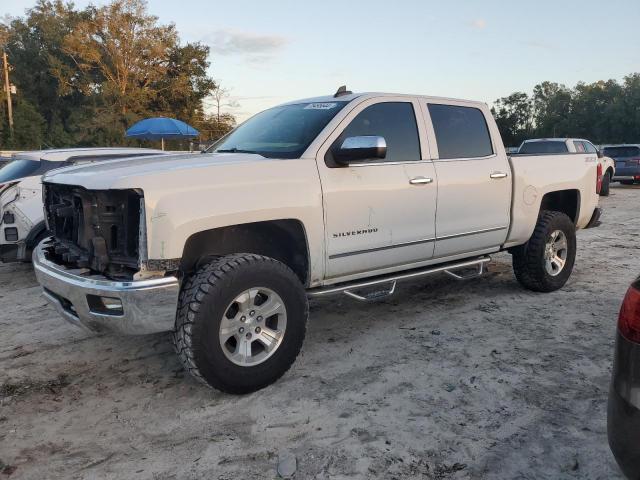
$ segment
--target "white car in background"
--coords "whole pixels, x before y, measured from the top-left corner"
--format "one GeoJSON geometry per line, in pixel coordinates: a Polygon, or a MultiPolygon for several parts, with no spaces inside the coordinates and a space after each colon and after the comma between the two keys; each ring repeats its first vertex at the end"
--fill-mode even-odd
{"type": "Polygon", "coordinates": [[[609,196],[610,181],[614,178],[616,165],[614,159],[604,156],[602,153],[593,143],[588,140],[577,138],[540,138],[525,140],[518,149],[518,154],[563,154],[572,153],[587,154],[592,153],[596,155],[600,169],[598,173],[601,183],[600,196],[609,196]]]}
{"type": "Polygon", "coordinates": [[[30,261],[32,250],[46,234],[43,212],[41,178],[43,174],[51,170],[62,167],[124,158],[165,154],[160,150],[137,148],[69,148],[24,152],[13,154],[11,162],[0,169],[0,258],[3,262],[30,261]]]}

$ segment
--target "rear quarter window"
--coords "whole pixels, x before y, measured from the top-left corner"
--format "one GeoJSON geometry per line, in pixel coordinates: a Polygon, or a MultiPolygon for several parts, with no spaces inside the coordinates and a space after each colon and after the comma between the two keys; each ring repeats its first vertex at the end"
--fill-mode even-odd
{"type": "Polygon", "coordinates": [[[488,128],[484,115],[478,108],[439,104],[428,104],[428,108],[435,134],[440,159],[474,158],[490,156],[494,153],[488,128]]]}

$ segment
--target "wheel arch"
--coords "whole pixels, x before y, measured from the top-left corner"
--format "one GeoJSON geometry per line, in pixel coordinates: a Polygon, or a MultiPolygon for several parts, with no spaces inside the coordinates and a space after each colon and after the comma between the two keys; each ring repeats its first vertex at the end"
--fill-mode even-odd
{"type": "Polygon", "coordinates": [[[558,211],[566,214],[574,224],[576,224],[580,215],[580,209],[581,197],[579,189],[567,189],[548,192],[542,198],[539,211],[542,212],[545,210],[558,211]]]}
{"type": "Polygon", "coordinates": [[[47,233],[47,229],[44,220],[34,225],[29,232],[25,240],[26,247],[29,249],[33,249],[37,244],[39,239],[41,239],[42,235],[47,233]]]}
{"type": "Polygon", "coordinates": [[[180,263],[180,270],[184,272],[192,272],[207,258],[235,253],[253,253],[273,258],[283,263],[293,270],[305,287],[309,285],[310,273],[309,250],[306,231],[302,222],[296,219],[280,219],[232,225],[206,230],[191,235],[186,241],[180,263]]]}

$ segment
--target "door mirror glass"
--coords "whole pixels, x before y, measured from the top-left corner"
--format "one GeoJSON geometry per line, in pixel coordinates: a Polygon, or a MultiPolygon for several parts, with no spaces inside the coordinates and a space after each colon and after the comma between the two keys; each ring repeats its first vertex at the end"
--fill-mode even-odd
{"type": "Polygon", "coordinates": [[[340,147],[333,152],[333,156],[336,162],[343,165],[347,165],[351,162],[372,159],[383,159],[386,157],[387,147],[384,137],[378,136],[355,136],[346,138],[342,143],[340,147]]]}

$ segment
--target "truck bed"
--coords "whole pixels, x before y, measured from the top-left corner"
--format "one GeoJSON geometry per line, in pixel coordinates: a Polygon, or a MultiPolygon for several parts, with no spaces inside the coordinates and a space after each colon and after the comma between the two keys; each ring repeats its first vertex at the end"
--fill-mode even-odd
{"type": "Polygon", "coordinates": [[[512,172],[513,192],[511,210],[511,224],[505,247],[521,244],[527,241],[533,232],[542,201],[546,193],[563,190],[576,191],[578,207],[573,219],[578,229],[586,227],[598,203],[598,196],[596,192],[597,172],[597,156],[593,154],[521,154],[509,155],[509,161],[512,172]]]}

